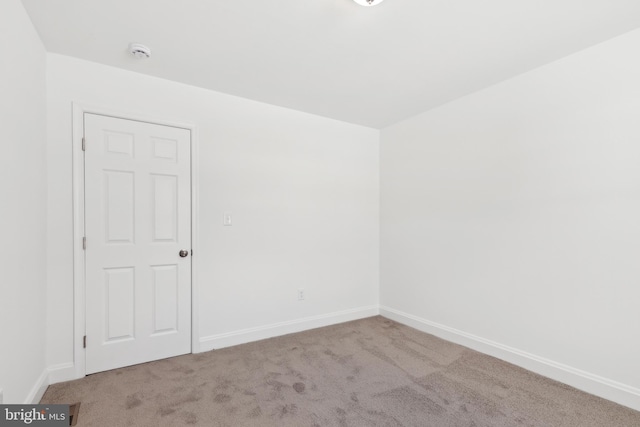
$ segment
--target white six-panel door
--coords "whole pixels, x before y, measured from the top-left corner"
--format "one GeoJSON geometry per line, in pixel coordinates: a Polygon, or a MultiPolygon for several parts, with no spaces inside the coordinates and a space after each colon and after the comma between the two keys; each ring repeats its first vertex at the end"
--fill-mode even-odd
{"type": "Polygon", "coordinates": [[[191,352],[191,237],[190,130],[92,114],[84,114],[85,142],[86,318],[86,374],[93,373],[191,352]],[[185,257],[179,251],[188,251],[185,257]]]}

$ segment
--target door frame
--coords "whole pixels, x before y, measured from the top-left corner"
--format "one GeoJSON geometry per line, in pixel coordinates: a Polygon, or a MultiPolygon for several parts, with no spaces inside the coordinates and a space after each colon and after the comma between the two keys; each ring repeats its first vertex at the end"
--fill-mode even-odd
{"type": "Polygon", "coordinates": [[[85,234],[84,166],[85,166],[82,144],[84,133],[84,115],[88,113],[185,129],[190,131],[191,138],[191,239],[193,252],[191,262],[191,353],[200,353],[199,328],[199,307],[197,303],[199,299],[198,273],[199,247],[199,228],[198,213],[199,175],[198,171],[199,165],[199,145],[198,130],[196,125],[142,114],[73,102],[72,107],[72,157],[73,166],[72,177],[73,199],[73,310],[73,372],[76,379],[86,376],[86,367],[85,350],[83,346],[83,338],[86,333],[86,310],[85,289],[86,283],[85,260],[85,252],[83,248],[83,238],[85,234]]]}

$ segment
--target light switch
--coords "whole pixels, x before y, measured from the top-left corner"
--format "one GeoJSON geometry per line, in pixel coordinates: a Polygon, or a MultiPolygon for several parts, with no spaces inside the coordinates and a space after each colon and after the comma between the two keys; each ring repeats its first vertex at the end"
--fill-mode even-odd
{"type": "Polygon", "coordinates": [[[226,226],[232,226],[232,213],[230,212],[224,212],[223,217],[223,225],[226,226]]]}

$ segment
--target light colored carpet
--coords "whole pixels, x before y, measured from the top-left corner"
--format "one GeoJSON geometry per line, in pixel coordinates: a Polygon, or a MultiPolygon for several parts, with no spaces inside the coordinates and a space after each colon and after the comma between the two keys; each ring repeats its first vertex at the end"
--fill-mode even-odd
{"type": "Polygon", "coordinates": [[[381,317],[366,319],[195,355],[182,356],[92,375],[80,380],[50,386],[41,403],[81,403],[77,426],[271,426],[432,426],[436,427],[567,426],[585,427],[592,426],[640,426],[640,413],[608,401],[590,395],[499,360],[442,340],[381,317]]]}

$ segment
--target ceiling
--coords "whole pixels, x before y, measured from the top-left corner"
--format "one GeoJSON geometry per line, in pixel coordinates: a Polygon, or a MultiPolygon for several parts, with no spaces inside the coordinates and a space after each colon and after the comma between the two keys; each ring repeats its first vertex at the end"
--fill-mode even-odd
{"type": "Polygon", "coordinates": [[[640,0],[387,0],[375,7],[362,7],[349,0],[22,0],[48,51],[71,56],[374,128],[380,128],[555,60],[640,26],[640,0]],[[153,50],[152,58],[140,62],[126,52],[129,42],[145,43],[153,50]]]}

